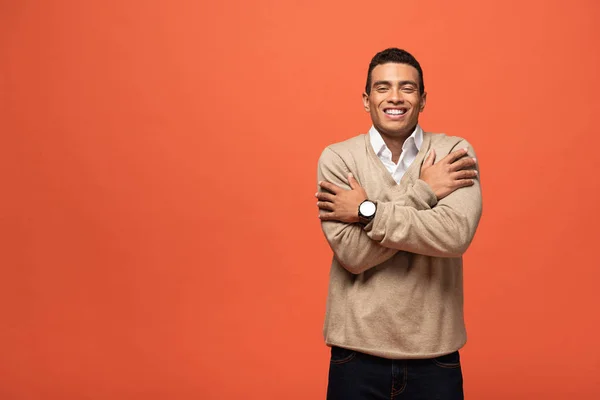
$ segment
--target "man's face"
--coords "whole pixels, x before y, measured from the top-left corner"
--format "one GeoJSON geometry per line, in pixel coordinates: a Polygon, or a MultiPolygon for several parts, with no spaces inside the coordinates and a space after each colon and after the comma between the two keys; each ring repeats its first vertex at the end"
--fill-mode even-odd
{"type": "Polygon", "coordinates": [[[363,102],[366,111],[370,113],[374,127],[382,134],[398,137],[409,137],[418,122],[419,113],[424,110],[426,99],[426,93],[419,93],[419,73],[415,68],[407,64],[391,63],[377,65],[371,72],[371,91],[369,95],[363,93],[363,102]]]}

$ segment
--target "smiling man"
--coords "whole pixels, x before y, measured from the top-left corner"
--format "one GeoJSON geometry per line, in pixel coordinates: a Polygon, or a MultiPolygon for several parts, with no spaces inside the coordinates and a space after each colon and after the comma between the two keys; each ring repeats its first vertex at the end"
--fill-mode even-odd
{"type": "Polygon", "coordinates": [[[406,51],[392,48],[376,54],[369,66],[363,102],[373,124],[368,133],[328,146],[319,159],[317,204],[323,232],[333,252],[324,331],[325,340],[331,351],[327,399],[363,399],[463,399],[463,383],[459,352],[466,341],[463,307],[462,256],[472,240],[480,219],[482,206],[477,164],[472,147],[462,138],[424,132],[418,123],[419,114],[425,109],[426,99],[422,70],[416,59],[406,51]]]}

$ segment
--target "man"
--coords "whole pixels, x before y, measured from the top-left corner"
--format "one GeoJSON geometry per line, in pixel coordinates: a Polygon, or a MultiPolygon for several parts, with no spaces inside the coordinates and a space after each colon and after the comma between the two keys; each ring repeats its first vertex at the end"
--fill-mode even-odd
{"type": "Polygon", "coordinates": [[[463,399],[462,374],[458,350],[466,343],[463,308],[462,256],[472,240],[481,216],[481,194],[474,150],[461,138],[423,132],[417,120],[426,103],[422,69],[416,59],[406,51],[393,48],[377,53],[370,63],[363,101],[365,110],[370,113],[373,125],[368,133],[328,146],[320,156],[318,168],[319,191],[316,196],[323,231],[334,254],[331,269],[324,332],[326,343],[332,348],[327,399],[437,399],[446,400],[463,399]]]}

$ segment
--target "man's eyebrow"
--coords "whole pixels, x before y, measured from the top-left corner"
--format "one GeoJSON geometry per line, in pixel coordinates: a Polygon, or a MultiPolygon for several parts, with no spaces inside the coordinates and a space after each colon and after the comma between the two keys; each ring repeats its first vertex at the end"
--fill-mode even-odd
{"type": "Polygon", "coordinates": [[[407,80],[403,80],[405,81],[400,81],[399,84],[401,86],[408,85],[408,84],[412,85],[417,86],[417,83],[415,81],[407,80]]]}
{"type": "Polygon", "coordinates": [[[375,81],[373,84],[373,86],[384,85],[391,86],[391,82],[389,81],[379,80],[381,81],[375,81]]]}
{"type": "MultiPolygon", "coordinates": [[[[401,86],[407,85],[409,84],[414,86],[418,86],[418,85],[415,81],[409,80],[402,80],[404,81],[400,81],[397,83],[401,86]]],[[[383,80],[379,80],[381,81],[375,81],[373,84],[373,86],[384,85],[388,86],[392,86],[392,82],[383,80]]]]}

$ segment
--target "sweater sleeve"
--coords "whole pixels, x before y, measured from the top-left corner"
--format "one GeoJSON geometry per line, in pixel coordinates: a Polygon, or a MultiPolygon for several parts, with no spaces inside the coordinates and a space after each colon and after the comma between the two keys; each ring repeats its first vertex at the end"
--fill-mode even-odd
{"type": "MultiPolygon", "coordinates": [[[[482,208],[481,190],[479,177],[472,186],[458,189],[437,203],[435,208],[418,210],[414,208],[394,201],[377,203],[377,210],[374,220],[364,228],[369,238],[385,247],[428,256],[441,257],[460,257],[467,249],[473,238],[481,216],[482,208]]],[[[463,140],[453,148],[461,148],[468,147],[468,156],[475,157],[475,153],[469,143],[463,140]]]]}
{"type": "MultiPolygon", "coordinates": [[[[389,259],[396,253],[397,249],[384,246],[377,242],[372,240],[359,224],[351,224],[335,221],[321,221],[321,226],[325,236],[337,260],[345,269],[354,274],[359,274],[389,259]]],[[[319,160],[318,167],[318,181],[327,181],[347,190],[351,189],[347,180],[347,175],[351,172],[346,164],[339,155],[329,148],[325,148],[319,160]]],[[[390,197],[394,199],[394,203],[405,207],[422,210],[429,209],[435,205],[436,200],[435,195],[424,181],[419,181],[414,185],[408,188],[405,192],[401,193],[394,187],[390,192],[390,197]]]]}

